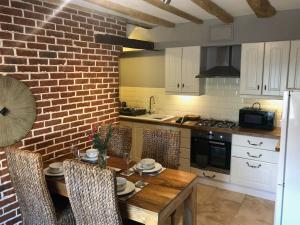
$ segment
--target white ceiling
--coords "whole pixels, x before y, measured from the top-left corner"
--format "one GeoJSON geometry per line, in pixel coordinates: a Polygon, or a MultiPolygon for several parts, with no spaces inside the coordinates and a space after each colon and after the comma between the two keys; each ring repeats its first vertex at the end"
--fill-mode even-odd
{"type": "MultiPolygon", "coordinates": [[[[165,11],[158,8],[147,3],[142,0],[109,0],[111,1],[133,9],[135,9],[157,17],[162,18],[171,22],[178,23],[190,22],[187,20],[165,11]]],[[[254,14],[248,4],[246,0],[211,0],[215,3],[221,7],[233,16],[241,16],[245,15],[254,14]]],[[[171,5],[180,9],[203,20],[214,19],[215,17],[205,11],[189,0],[171,0],[171,5]]],[[[269,0],[274,7],[277,11],[284,10],[296,9],[300,9],[300,0],[269,0]]],[[[89,3],[85,2],[85,0],[68,0],[72,3],[77,4],[81,6],[99,10],[105,13],[121,16],[126,18],[130,18],[123,15],[89,3]]],[[[131,18],[133,19],[138,21],[137,19],[131,18]]]]}

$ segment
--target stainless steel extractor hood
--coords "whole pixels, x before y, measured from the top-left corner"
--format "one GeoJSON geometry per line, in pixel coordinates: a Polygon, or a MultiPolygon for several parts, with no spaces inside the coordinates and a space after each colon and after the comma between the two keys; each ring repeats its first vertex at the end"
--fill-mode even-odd
{"type": "Polygon", "coordinates": [[[225,77],[240,78],[240,72],[239,70],[240,66],[240,46],[222,46],[220,47],[210,47],[202,48],[203,52],[201,56],[201,69],[200,74],[195,77],[197,78],[208,78],[221,77],[225,77]]]}

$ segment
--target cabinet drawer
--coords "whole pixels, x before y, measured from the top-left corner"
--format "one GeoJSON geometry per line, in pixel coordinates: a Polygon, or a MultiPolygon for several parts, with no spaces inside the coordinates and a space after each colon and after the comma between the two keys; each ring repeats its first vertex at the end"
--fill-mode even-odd
{"type": "Polygon", "coordinates": [[[268,163],[232,157],[231,164],[231,183],[257,189],[273,192],[275,192],[276,188],[277,168],[277,164],[268,163]]]}
{"type": "Polygon", "coordinates": [[[239,146],[232,146],[232,151],[231,155],[234,157],[238,157],[248,159],[266,162],[273,163],[278,163],[279,152],[275,152],[266,150],[250,148],[239,146]]]}
{"type": "Polygon", "coordinates": [[[191,167],[191,172],[197,174],[199,177],[211,180],[220,181],[229,183],[230,181],[230,175],[218,173],[217,172],[202,170],[197,168],[191,167]]]}
{"type": "Polygon", "coordinates": [[[234,134],[232,137],[232,145],[244,146],[245,147],[263,149],[268,150],[275,151],[275,148],[278,141],[277,139],[273,139],[256,137],[251,136],[239,135],[234,134]]]}

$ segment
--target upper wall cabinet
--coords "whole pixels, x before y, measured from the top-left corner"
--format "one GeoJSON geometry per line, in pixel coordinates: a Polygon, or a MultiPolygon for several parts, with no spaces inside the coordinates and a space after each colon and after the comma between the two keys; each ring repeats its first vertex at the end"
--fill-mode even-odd
{"type": "Polygon", "coordinates": [[[291,89],[300,89],[300,40],[296,40],[298,41],[291,41],[291,45],[290,60],[289,69],[288,84],[288,88],[291,89]]]}
{"type": "Polygon", "coordinates": [[[263,87],[263,95],[276,96],[282,96],[283,92],[286,88],[287,81],[288,69],[290,49],[290,41],[283,41],[281,42],[269,42],[265,44],[265,55],[264,64],[263,87]]]}
{"type": "Polygon", "coordinates": [[[171,48],[167,48],[165,57],[166,67],[165,65],[166,73],[166,92],[172,94],[195,95],[199,95],[204,93],[204,81],[194,77],[199,74],[200,70],[200,56],[201,46],[191,46],[193,47],[171,48]]]}
{"type": "Polygon", "coordinates": [[[264,48],[265,44],[263,43],[248,43],[246,44],[242,44],[241,65],[240,90],[240,94],[249,95],[260,95],[262,87],[263,66],[264,52],[264,48]]]}
{"type": "Polygon", "coordinates": [[[255,43],[247,44],[243,44],[242,47],[241,72],[241,79],[240,94],[249,95],[279,96],[282,96],[283,92],[286,87],[288,69],[290,46],[290,41],[284,41],[280,42],[255,43]]]}

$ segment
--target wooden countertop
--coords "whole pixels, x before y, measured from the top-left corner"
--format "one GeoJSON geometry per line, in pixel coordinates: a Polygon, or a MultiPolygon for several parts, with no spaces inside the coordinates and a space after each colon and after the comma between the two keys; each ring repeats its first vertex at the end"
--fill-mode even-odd
{"type": "Polygon", "coordinates": [[[181,128],[193,129],[198,130],[210,130],[218,132],[218,131],[221,132],[234,134],[238,134],[252,136],[262,137],[276,139],[280,139],[280,137],[281,129],[277,127],[271,131],[267,130],[265,130],[246,128],[236,127],[231,129],[227,128],[221,128],[201,127],[197,125],[196,126],[197,121],[188,121],[181,125],[175,122],[178,118],[179,117],[175,117],[171,119],[163,121],[155,121],[144,119],[132,117],[120,117],[118,118],[122,121],[127,121],[144,123],[160,125],[173,126],[181,128]]]}

